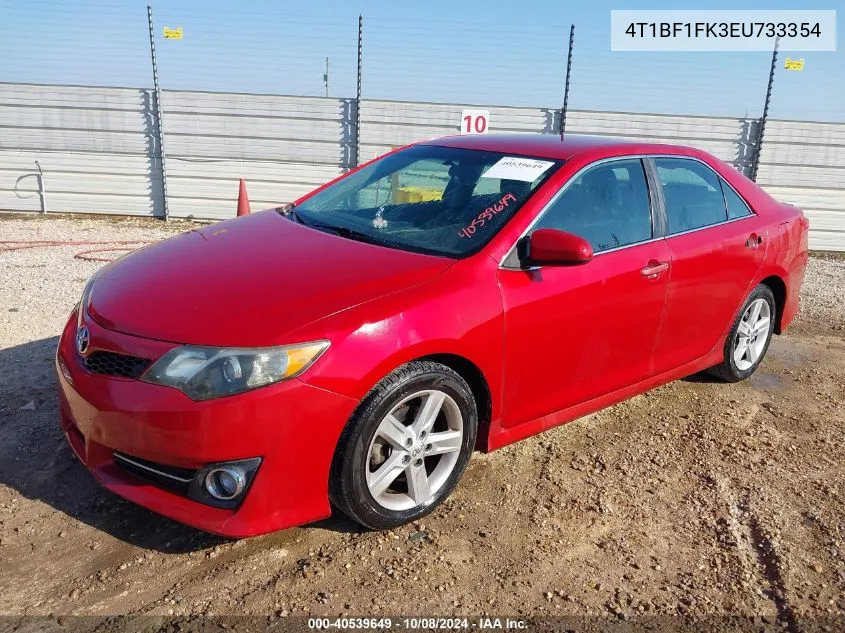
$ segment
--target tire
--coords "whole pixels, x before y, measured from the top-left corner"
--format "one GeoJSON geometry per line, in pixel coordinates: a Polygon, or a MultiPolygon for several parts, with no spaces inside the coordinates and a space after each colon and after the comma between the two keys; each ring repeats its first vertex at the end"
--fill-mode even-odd
{"type": "Polygon", "coordinates": [[[456,371],[438,363],[427,361],[414,361],[399,368],[385,378],[365,396],[343,431],[334,454],[328,491],[332,503],[351,519],[370,529],[390,529],[418,519],[432,511],[451,493],[465,470],[476,440],[478,421],[477,406],[469,386],[456,371]]]}
{"type": "Polygon", "coordinates": [[[726,340],[724,348],[724,359],[720,364],[710,368],[707,372],[727,382],[739,382],[752,375],[764,358],[770,343],[776,321],[776,306],[773,294],[768,286],[761,284],[757,285],[743,304],[726,340]],[[764,318],[768,318],[764,330],[762,323],[764,318]],[[749,321],[756,319],[756,324],[749,326],[749,321]],[[748,336],[747,332],[752,332],[752,336],[748,336]],[[764,316],[768,311],[768,317],[764,316]]]}

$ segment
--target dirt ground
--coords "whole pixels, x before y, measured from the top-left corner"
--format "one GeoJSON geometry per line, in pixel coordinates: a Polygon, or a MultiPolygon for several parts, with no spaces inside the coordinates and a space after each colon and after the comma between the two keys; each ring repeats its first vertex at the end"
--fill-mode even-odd
{"type": "MultiPolygon", "coordinates": [[[[845,382],[845,261],[830,257],[812,257],[798,321],[787,334],[775,338],[761,370],[745,384],[726,385],[698,375],[661,387],[617,406],[489,455],[476,454],[453,497],[421,523],[388,532],[363,532],[341,518],[241,541],[224,541],[157,516],[102,489],[73,457],[59,430],[52,361],[58,332],[87,278],[99,264],[72,258],[82,247],[55,247],[0,253],[0,615],[192,615],[196,614],[327,615],[580,615],[618,620],[640,615],[761,616],[790,631],[803,630],[808,619],[845,615],[845,382]]],[[[0,240],[64,239],[77,240],[158,239],[191,226],[132,220],[0,218],[0,240]]]]}

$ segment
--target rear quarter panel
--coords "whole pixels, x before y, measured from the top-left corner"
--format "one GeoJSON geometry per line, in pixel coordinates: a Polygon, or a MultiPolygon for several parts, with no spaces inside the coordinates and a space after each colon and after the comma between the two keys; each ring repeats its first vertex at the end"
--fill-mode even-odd
{"type": "Polygon", "coordinates": [[[723,161],[709,157],[712,166],[729,181],[755,212],[766,223],[768,234],[765,260],[756,277],[754,285],[770,277],[779,277],[787,288],[784,307],[779,315],[775,330],[778,334],[786,330],[798,313],[800,289],[804,277],[809,255],[808,246],[809,222],[798,207],[779,202],[755,183],[723,161]]]}
{"type": "Polygon", "coordinates": [[[777,234],[777,239],[772,241],[764,269],[761,273],[760,279],[775,275],[784,281],[786,288],[785,302],[776,326],[776,332],[781,333],[787,329],[798,313],[800,292],[809,258],[808,239],[809,222],[800,210],[789,205],[778,203],[779,210],[773,216],[778,220],[771,230],[777,234]]]}

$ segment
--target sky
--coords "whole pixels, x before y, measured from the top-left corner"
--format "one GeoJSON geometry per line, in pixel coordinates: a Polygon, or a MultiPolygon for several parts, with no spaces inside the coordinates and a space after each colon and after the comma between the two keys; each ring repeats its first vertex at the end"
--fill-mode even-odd
{"type": "MultiPolygon", "coordinates": [[[[576,24],[569,107],[580,109],[730,116],[761,116],[771,61],[771,53],[622,53],[609,51],[610,9],[681,9],[677,1],[632,2],[537,0],[532,2],[435,0],[421,2],[316,0],[287,1],[151,0],[160,83],[163,89],[199,90],[321,96],[327,94],[323,77],[328,56],[329,96],[352,98],[356,93],[358,15],[363,15],[363,98],[472,104],[482,106],[511,105],[559,108],[563,100],[569,24],[576,24]],[[183,28],[183,40],[164,40],[162,28],[183,28]]],[[[146,2],[133,0],[0,0],[0,81],[148,87],[152,84],[146,2]]],[[[770,114],[771,118],[845,122],[845,52],[779,53],[770,114]],[[785,57],[806,58],[803,72],[789,72],[782,67],[785,57]]],[[[831,2],[769,0],[736,2],[686,2],[682,8],[733,9],[839,9],[837,29],[840,33],[845,9],[831,2]]]]}

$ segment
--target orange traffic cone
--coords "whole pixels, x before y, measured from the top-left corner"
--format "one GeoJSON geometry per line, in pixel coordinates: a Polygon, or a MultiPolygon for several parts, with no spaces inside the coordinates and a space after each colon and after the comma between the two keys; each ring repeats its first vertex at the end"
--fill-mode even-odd
{"type": "Polygon", "coordinates": [[[251,213],[246,188],[245,180],[242,177],[240,180],[238,201],[237,208],[237,216],[240,217],[251,213]]]}

